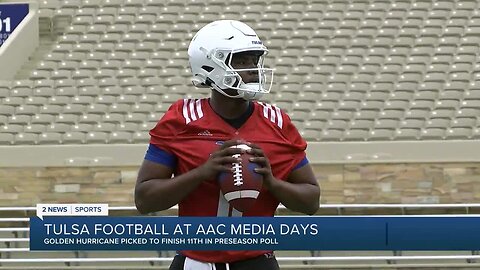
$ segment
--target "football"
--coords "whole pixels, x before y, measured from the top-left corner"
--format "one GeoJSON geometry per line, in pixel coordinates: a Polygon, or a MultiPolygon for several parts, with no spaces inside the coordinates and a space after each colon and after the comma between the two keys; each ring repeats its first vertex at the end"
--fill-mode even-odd
{"type": "MultiPolygon", "coordinates": [[[[258,164],[249,161],[249,158],[253,156],[253,155],[247,153],[235,155],[232,157],[240,157],[241,161],[238,163],[232,163],[233,171],[220,173],[218,179],[221,190],[225,198],[230,204],[232,207],[241,212],[246,212],[253,206],[261,190],[263,182],[263,176],[260,174],[254,171],[254,169],[260,167],[258,164]]],[[[244,144],[240,144],[232,147],[247,149],[251,148],[244,144]]]]}

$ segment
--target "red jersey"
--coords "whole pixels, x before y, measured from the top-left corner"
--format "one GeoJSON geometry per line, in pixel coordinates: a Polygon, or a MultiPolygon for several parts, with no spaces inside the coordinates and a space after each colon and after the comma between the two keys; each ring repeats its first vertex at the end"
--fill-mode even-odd
{"type": "MultiPolygon", "coordinates": [[[[306,143],[292,123],[288,115],[275,106],[259,102],[253,102],[253,113],[240,128],[236,129],[223,120],[210,106],[209,99],[184,99],[174,103],[157,124],[150,132],[151,139],[150,143],[175,156],[178,162],[173,175],[179,175],[187,172],[205,163],[211,153],[215,151],[225,141],[233,139],[241,139],[256,144],[263,149],[270,162],[273,174],[277,179],[285,180],[295,166],[305,158],[306,143]]],[[[249,211],[242,213],[231,208],[221,193],[219,185],[215,179],[211,179],[200,184],[195,190],[179,203],[179,216],[273,216],[280,202],[274,196],[264,189],[260,193],[254,206],[249,211]]],[[[206,262],[231,262],[255,257],[266,253],[266,251],[181,251],[186,257],[206,262]]]]}

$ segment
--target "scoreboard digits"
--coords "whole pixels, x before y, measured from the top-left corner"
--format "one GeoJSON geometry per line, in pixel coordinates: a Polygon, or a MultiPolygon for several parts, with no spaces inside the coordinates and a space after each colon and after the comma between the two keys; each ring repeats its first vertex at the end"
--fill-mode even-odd
{"type": "Polygon", "coordinates": [[[7,17],[3,18],[2,14],[0,12],[0,45],[2,45],[9,36],[11,32],[11,17],[7,17]]]}
{"type": "Polygon", "coordinates": [[[11,17],[2,18],[2,17],[0,13],[0,32],[5,31],[6,33],[10,33],[11,31],[11,17]]]}
{"type": "Polygon", "coordinates": [[[26,17],[29,13],[29,4],[17,3],[1,3],[4,1],[0,0],[0,42],[0,46],[3,45],[10,36],[16,29],[19,25],[26,17]]]}

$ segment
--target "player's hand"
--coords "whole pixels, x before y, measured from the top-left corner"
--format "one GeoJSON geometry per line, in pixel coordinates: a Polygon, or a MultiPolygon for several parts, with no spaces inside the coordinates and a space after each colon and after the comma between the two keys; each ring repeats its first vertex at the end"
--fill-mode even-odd
{"type": "Polygon", "coordinates": [[[246,150],[238,148],[231,148],[233,146],[245,143],[244,141],[238,140],[229,140],[224,143],[219,149],[212,153],[210,155],[208,159],[204,164],[197,168],[198,176],[205,180],[213,179],[217,177],[218,173],[223,172],[232,172],[232,168],[231,164],[239,162],[242,160],[239,158],[234,158],[233,155],[238,154],[242,154],[246,150]]]}
{"type": "Polygon", "coordinates": [[[269,160],[262,149],[257,145],[252,143],[247,143],[247,144],[251,149],[246,152],[255,156],[251,158],[250,157],[250,161],[256,163],[261,166],[259,167],[261,168],[256,168],[255,171],[256,172],[263,175],[264,185],[265,183],[268,188],[270,185],[275,179],[272,172],[271,166],[269,160]]]}

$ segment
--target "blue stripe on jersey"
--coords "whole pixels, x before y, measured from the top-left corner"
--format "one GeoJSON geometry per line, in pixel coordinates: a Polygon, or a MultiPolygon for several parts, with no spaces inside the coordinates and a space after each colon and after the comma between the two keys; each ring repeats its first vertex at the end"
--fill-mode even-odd
{"type": "Polygon", "coordinates": [[[149,147],[146,153],[145,158],[147,160],[167,166],[171,168],[175,168],[177,163],[177,160],[175,156],[152,144],[149,144],[149,147]]]}
{"type": "Polygon", "coordinates": [[[303,160],[299,162],[292,170],[292,171],[300,168],[309,163],[308,159],[306,158],[308,157],[304,157],[304,159],[301,159],[303,160]]]}

